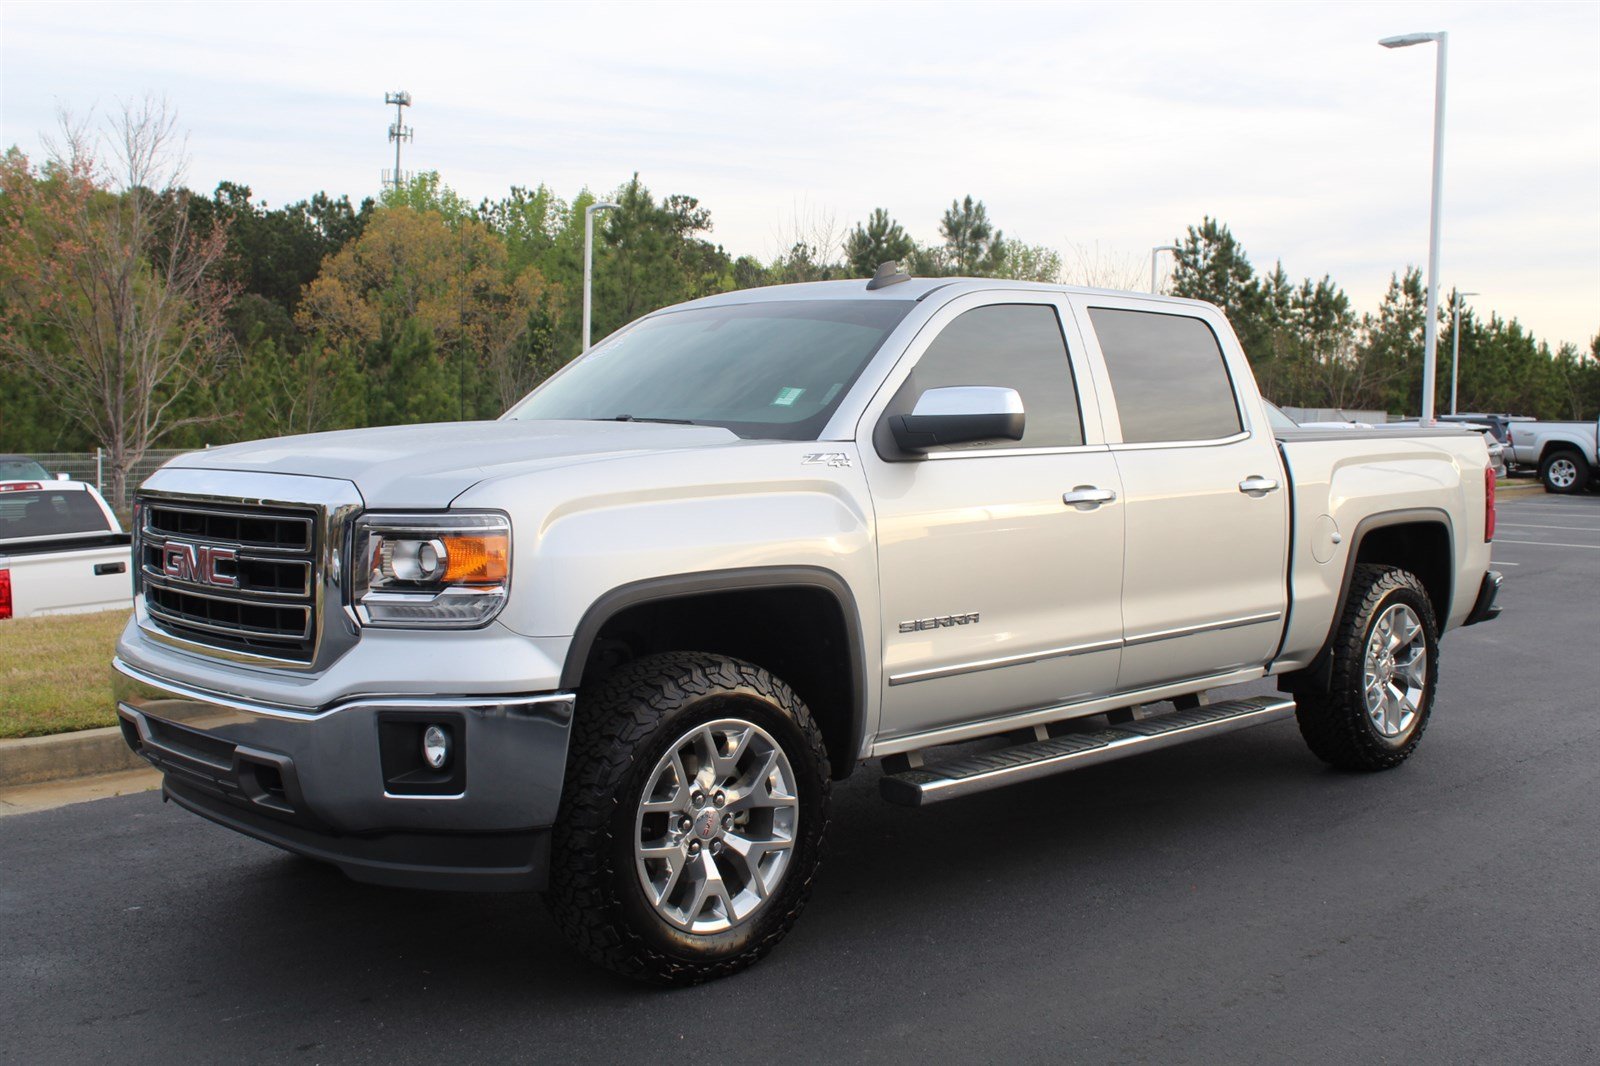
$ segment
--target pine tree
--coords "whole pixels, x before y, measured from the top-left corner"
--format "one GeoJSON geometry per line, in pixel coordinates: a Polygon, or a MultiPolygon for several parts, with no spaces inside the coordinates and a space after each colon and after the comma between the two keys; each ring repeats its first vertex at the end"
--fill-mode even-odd
{"type": "Polygon", "coordinates": [[[856,277],[871,277],[882,262],[892,261],[906,265],[916,249],[915,243],[906,233],[899,223],[893,220],[884,208],[875,208],[865,226],[858,224],[846,240],[844,249],[847,262],[856,277]]]}

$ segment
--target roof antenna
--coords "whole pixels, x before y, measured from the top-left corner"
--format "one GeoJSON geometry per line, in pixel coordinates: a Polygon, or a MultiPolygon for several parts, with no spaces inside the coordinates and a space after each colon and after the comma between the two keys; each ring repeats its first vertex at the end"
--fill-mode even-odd
{"type": "Polygon", "coordinates": [[[886,261],[879,264],[873,277],[866,285],[866,290],[871,291],[910,280],[910,275],[902,271],[897,261],[886,261]]]}

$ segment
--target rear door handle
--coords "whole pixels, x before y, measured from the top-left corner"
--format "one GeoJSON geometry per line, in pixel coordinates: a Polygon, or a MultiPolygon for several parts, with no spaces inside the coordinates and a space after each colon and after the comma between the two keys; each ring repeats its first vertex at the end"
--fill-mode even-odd
{"type": "Polygon", "coordinates": [[[1238,486],[1240,492],[1258,497],[1279,489],[1280,485],[1277,480],[1255,476],[1251,476],[1240,482],[1238,486]]]}
{"type": "Polygon", "coordinates": [[[1063,503],[1083,509],[1092,509],[1106,503],[1116,500],[1116,491],[1087,485],[1076,487],[1072,490],[1063,494],[1063,503]]]}

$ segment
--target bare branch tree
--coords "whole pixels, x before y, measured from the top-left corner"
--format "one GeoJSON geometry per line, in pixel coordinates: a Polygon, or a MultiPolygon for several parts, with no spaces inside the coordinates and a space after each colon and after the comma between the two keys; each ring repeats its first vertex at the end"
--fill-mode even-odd
{"type": "Polygon", "coordinates": [[[189,227],[188,192],[180,187],[184,161],[175,118],[164,102],[150,99],[124,106],[107,130],[114,172],[103,169],[90,128],[64,114],[46,166],[38,173],[14,150],[0,167],[0,224],[7,234],[0,253],[0,355],[47,385],[47,394],[68,417],[81,419],[106,450],[110,469],[109,497],[119,506],[125,501],[128,471],[152,448],[180,427],[219,418],[214,413],[180,413],[194,386],[213,377],[230,341],[223,320],[234,291],[219,276],[228,236],[221,225],[199,234],[189,227]]]}
{"type": "Polygon", "coordinates": [[[794,206],[788,226],[774,233],[780,249],[771,266],[779,282],[800,282],[822,280],[848,276],[848,267],[844,265],[844,247],[848,232],[838,221],[831,211],[815,208],[809,204],[797,202],[794,206]]]}
{"type": "Polygon", "coordinates": [[[1140,291],[1146,283],[1145,274],[1147,267],[1142,257],[1102,250],[1098,242],[1092,246],[1075,242],[1069,243],[1065,266],[1061,273],[1064,283],[1094,288],[1129,291],[1140,291]]]}

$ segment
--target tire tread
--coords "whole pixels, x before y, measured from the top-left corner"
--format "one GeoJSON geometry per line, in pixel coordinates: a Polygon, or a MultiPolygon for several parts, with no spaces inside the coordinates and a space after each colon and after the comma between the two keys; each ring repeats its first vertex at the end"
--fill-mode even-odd
{"type": "Polygon", "coordinates": [[[1403,763],[1416,748],[1431,716],[1438,672],[1437,625],[1426,590],[1416,576],[1398,567],[1359,563],[1355,568],[1349,595],[1337,626],[1331,650],[1333,665],[1330,691],[1297,694],[1296,719],[1302,736],[1315,756],[1336,767],[1349,770],[1374,771],[1390,769],[1403,763]],[[1367,723],[1362,693],[1362,667],[1368,626],[1385,600],[1398,589],[1413,592],[1423,625],[1434,638],[1430,640],[1427,687],[1420,720],[1405,744],[1395,749],[1379,742],[1367,723]]]}
{"type": "Polygon", "coordinates": [[[822,823],[806,837],[819,843],[825,837],[830,784],[827,757],[821,734],[806,706],[787,685],[756,664],[708,653],[676,652],[649,656],[620,665],[580,699],[572,734],[561,811],[555,831],[548,903],[559,929],[578,950],[604,967],[627,976],[669,985],[691,985],[735,973],[758,961],[790,931],[811,895],[818,863],[797,855],[789,876],[800,878],[798,892],[789,892],[786,912],[765,935],[735,956],[711,962],[695,962],[669,956],[646,942],[629,924],[615,888],[618,877],[633,877],[633,870],[614,870],[612,823],[636,757],[672,711],[721,689],[742,688],[754,691],[788,716],[799,730],[816,763],[822,823]]]}

